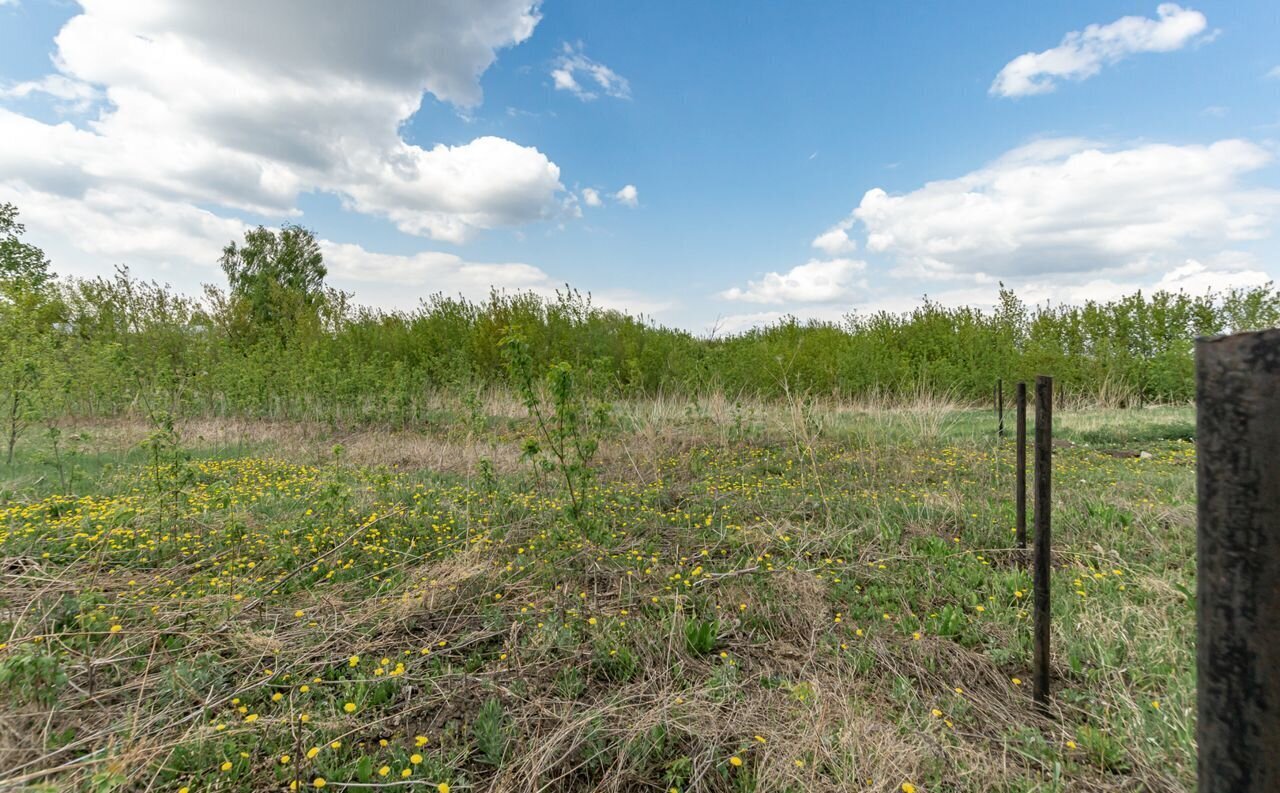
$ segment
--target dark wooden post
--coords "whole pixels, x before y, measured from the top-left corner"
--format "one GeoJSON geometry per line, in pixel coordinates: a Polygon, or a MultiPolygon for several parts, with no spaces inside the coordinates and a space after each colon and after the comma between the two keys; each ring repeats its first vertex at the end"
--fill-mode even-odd
{"type": "Polygon", "coordinates": [[[998,378],[996,386],[996,408],[998,420],[998,437],[1004,438],[1003,394],[1002,379],[998,378]]]}
{"type": "Polygon", "coordinates": [[[1016,486],[1015,502],[1016,516],[1016,541],[1019,549],[1026,549],[1026,413],[1027,391],[1025,382],[1018,382],[1016,386],[1016,486]]]}
{"type": "Polygon", "coordinates": [[[1280,790],[1280,329],[1198,340],[1197,345],[1197,477],[1198,499],[1197,586],[1198,618],[1198,711],[1199,791],[1213,793],[1257,793],[1280,790]]]}
{"type": "Polygon", "coordinates": [[[1035,473],[1033,576],[1034,639],[1033,660],[1033,697],[1037,705],[1043,709],[1047,706],[1050,692],[1050,579],[1051,567],[1050,544],[1050,510],[1052,467],[1052,433],[1053,381],[1051,377],[1041,375],[1036,378],[1035,473]]]}

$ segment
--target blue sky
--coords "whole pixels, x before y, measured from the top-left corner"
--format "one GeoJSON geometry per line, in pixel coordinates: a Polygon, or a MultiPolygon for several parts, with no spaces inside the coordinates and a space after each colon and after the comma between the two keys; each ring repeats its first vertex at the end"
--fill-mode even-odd
{"type": "Polygon", "coordinates": [[[225,2],[219,17],[201,3],[0,1],[0,199],[14,202],[60,273],[104,275],[119,263],[193,293],[201,283],[220,283],[217,249],[248,225],[301,222],[325,240],[332,282],[368,304],[406,308],[433,291],[482,295],[489,286],[546,291],[566,281],[613,305],[698,331],[742,328],[790,315],[836,319],[851,310],[908,309],[925,293],[951,303],[990,304],[1001,280],[1036,301],[1104,299],[1138,288],[1188,289],[1258,284],[1280,275],[1275,228],[1280,209],[1280,6],[1272,2],[1156,3],[736,3],[468,2],[354,4],[225,2]]]}

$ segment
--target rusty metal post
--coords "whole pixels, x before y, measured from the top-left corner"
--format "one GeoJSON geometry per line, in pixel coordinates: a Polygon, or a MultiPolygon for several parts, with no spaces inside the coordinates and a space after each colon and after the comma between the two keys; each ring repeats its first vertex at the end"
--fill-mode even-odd
{"type": "Polygon", "coordinates": [[[1004,429],[1003,398],[1003,390],[1002,379],[998,378],[996,388],[996,406],[998,422],[998,437],[1003,438],[1005,433],[1004,429]]]}
{"type": "Polygon", "coordinates": [[[1206,793],[1257,793],[1280,790],[1280,329],[1200,339],[1196,346],[1198,534],[1197,538],[1198,668],[1198,714],[1199,790],[1206,793]]]}
{"type": "Polygon", "coordinates": [[[1027,390],[1025,382],[1018,382],[1016,386],[1016,486],[1015,500],[1016,520],[1016,542],[1019,549],[1026,549],[1026,422],[1027,390]]]}
{"type": "Polygon", "coordinates": [[[1033,575],[1034,640],[1033,657],[1033,699],[1041,709],[1047,708],[1050,692],[1050,587],[1051,562],[1050,541],[1050,508],[1052,472],[1052,433],[1053,381],[1050,376],[1039,375],[1036,383],[1035,468],[1033,575]]]}

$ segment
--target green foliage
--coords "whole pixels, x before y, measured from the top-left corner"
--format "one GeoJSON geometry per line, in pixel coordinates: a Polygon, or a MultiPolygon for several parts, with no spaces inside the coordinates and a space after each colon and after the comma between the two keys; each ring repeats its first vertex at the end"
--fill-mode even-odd
{"type": "Polygon", "coordinates": [[[239,246],[233,241],[224,248],[220,263],[230,286],[232,321],[236,335],[246,341],[267,337],[283,339],[295,332],[299,324],[315,320],[319,308],[325,299],[324,280],[327,272],[320,249],[313,232],[298,226],[286,224],[278,233],[262,227],[246,232],[244,244],[239,246]]]}
{"type": "MultiPolygon", "coordinates": [[[[740,400],[834,396],[896,399],[931,394],[987,403],[996,377],[1010,382],[1049,372],[1067,397],[1122,406],[1189,401],[1194,395],[1192,347],[1198,335],[1276,326],[1280,321],[1280,294],[1273,285],[1200,295],[1160,292],[1080,305],[1028,306],[1002,287],[994,311],[945,307],[926,299],[911,313],[851,313],[839,321],[801,321],[792,317],[735,335],[705,338],[594,305],[590,297],[567,287],[553,296],[495,291],[482,301],[431,294],[415,310],[389,312],[351,305],[348,296],[324,286],[326,267],[313,233],[295,226],[249,231],[242,243],[231,242],[220,257],[230,291],[209,287],[197,298],[131,276],[127,269],[96,279],[54,279],[42,252],[22,240],[16,207],[0,204],[0,418],[10,439],[41,421],[67,414],[113,416],[136,411],[147,395],[163,393],[173,416],[207,415],[419,426],[440,416],[440,398],[449,394],[467,416],[465,431],[477,436],[489,428],[481,394],[513,389],[544,411],[533,456],[550,462],[570,492],[571,510],[579,513],[596,441],[608,423],[601,410],[608,399],[661,395],[701,396],[718,390],[740,400]]],[[[739,410],[732,432],[741,439],[757,431],[751,416],[739,410]]]]}
{"type": "Polygon", "coordinates": [[[12,465],[15,440],[30,422],[58,413],[62,384],[56,375],[67,368],[60,359],[65,345],[62,331],[63,307],[52,284],[47,261],[40,249],[18,239],[25,229],[17,220],[17,209],[10,204],[0,204],[0,413],[4,418],[7,440],[7,463],[12,465]]]}
{"type": "Polygon", "coordinates": [[[57,658],[34,647],[28,646],[0,656],[0,688],[15,702],[29,702],[48,707],[56,701],[62,688],[67,682],[67,676],[57,658]]]}
{"type": "Polygon", "coordinates": [[[49,263],[42,250],[34,245],[22,242],[20,238],[25,231],[25,227],[18,221],[18,210],[12,203],[2,203],[0,207],[0,282],[21,282],[32,288],[38,288],[46,284],[52,277],[49,268],[49,263]]]}
{"type": "Polygon", "coordinates": [[[570,501],[570,515],[576,519],[583,515],[587,490],[594,474],[591,464],[598,450],[601,436],[610,425],[611,407],[605,402],[590,403],[591,373],[582,378],[567,361],[551,365],[541,384],[535,378],[535,365],[525,338],[518,333],[511,333],[502,340],[502,349],[512,382],[535,422],[536,435],[526,440],[523,457],[562,478],[570,501]]]}
{"type": "MultiPolygon", "coordinates": [[[[55,312],[10,302],[0,334],[33,349],[22,358],[54,357],[65,376],[67,410],[111,416],[132,409],[140,392],[163,388],[176,396],[175,411],[203,414],[420,425],[437,414],[437,395],[456,393],[473,435],[485,427],[481,390],[513,388],[525,398],[532,388],[548,408],[569,389],[580,408],[564,417],[589,424],[592,403],[623,396],[723,393],[766,399],[795,395],[896,398],[933,394],[987,402],[997,376],[1010,382],[1049,372],[1068,397],[1121,405],[1190,400],[1194,393],[1192,347],[1198,334],[1272,326],[1280,322],[1280,293],[1270,286],[1199,297],[1161,293],[1081,306],[1026,308],[1008,293],[1000,310],[949,309],[927,302],[909,314],[852,314],[839,323],[786,320],[734,336],[707,340],[590,305],[590,299],[570,291],[547,300],[534,295],[493,294],[484,303],[434,296],[413,311],[389,313],[347,306],[340,295],[293,303],[302,320],[279,326],[258,325],[244,300],[212,290],[199,302],[121,273],[112,279],[60,282],[55,312]],[[521,341],[518,351],[504,342],[516,335],[521,341]],[[54,334],[58,323],[74,332],[54,334]]],[[[744,415],[735,432],[750,434],[750,417],[744,415]]],[[[275,317],[285,306],[267,307],[265,316],[275,317]]]]}

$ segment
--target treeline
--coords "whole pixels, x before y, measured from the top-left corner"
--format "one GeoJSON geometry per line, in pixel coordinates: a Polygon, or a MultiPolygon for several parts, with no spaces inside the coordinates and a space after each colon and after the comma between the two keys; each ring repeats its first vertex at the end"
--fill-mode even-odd
{"type": "Polygon", "coordinates": [[[995,311],[945,307],[926,300],[910,314],[851,314],[842,322],[784,320],[736,335],[707,339],[592,304],[590,298],[568,288],[552,297],[495,292],[480,302],[434,294],[413,311],[383,311],[351,304],[350,296],[326,287],[323,260],[311,232],[295,227],[255,231],[225,249],[221,262],[230,286],[191,297],[124,271],[93,279],[54,278],[40,250],[23,242],[15,209],[5,206],[0,213],[0,403],[9,437],[29,423],[65,414],[114,415],[149,412],[407,423],[421,421],[439,406],[441,393],[462,397],[493,387],[508,387],[502,340],[519,334],[538,368],[566,361],[616,396],[725,393],[765,398],[791,394],[889,397],[928,392],[975,400],[989,398],[993,382],[1051,373],[1070,394],[1136,401],[1186,401],[1194,396],[1192,341],[1199,335],[1280,325],[1280,294],[1271,286],[1208,295],[1158,293],[1078,306],[1027,306],[1003,288],[995,311]]]}

